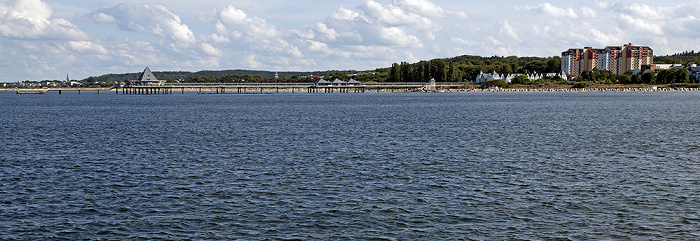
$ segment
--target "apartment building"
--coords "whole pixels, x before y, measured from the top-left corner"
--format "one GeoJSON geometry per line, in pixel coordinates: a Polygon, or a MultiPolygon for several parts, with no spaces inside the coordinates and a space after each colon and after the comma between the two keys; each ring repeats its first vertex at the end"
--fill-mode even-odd
{"type": "Polygon", "coordinates": [[[634,46],[630,43],[622,46],[608,46],[602,49],[587,47],[579,49],[572,49],[562,52],[562,57],[561,70],[565,73],[572,76],[578,76],[583,70],[592,70],[596,68],[600,70],[608,70],[615,74],[622,74],[630,70],[641,70],[642,66],[653,64],[653,50],[647,46],[634,46]]]}

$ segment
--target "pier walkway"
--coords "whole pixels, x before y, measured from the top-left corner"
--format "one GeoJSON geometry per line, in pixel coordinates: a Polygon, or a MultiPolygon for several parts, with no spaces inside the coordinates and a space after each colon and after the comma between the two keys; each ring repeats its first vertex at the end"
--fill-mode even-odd
{"type": "Polygon", "coordinates": [[[419,90],[428,91],[432,91],[440,89],[454,88],[466,85],[462,82],[427,83],[423,82],[393,82],[389,83],[369,83],[344,85],[316,85],[309,83],[168,83],[161,85],[153,85],[133,86],[113,87],[118,95],[121,90],[121,94],[171,94],[174,92],[197,91],[199,93],[222,94],[263,93],[277,92],[284,91],[290,92],[325,93],[364,93],[368,91],[412,91],[419,90]]]}

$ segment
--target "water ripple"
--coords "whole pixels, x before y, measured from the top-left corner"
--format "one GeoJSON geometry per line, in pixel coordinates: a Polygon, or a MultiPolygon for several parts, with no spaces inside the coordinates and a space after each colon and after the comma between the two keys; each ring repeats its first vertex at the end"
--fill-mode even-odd
{"type": "Polygon", "coordinates": [[[446,239],[479,240],[698,239],[700,201],[695,190],[700,181],[696,157],[700,155],[696,122],[698,98],[696,93],[565,93],[450,94],[208,95],[128,96],[72,94],[35,96],[2,94],[0,173],[0,239],[179,239],[308,240],[353,239],[367,240],[446,239]]]}

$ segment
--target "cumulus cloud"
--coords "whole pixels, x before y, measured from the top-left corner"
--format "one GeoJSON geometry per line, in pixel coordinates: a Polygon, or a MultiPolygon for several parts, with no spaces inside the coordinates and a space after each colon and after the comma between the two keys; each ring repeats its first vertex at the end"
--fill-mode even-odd
{"type": "Polygon", "coordinates": [[[573,8],[569,7],[567,8],[563,8],[557,7],[549,3],[544,3],[534,6],[527,6],[523,8],[524,10],[531,11],[538,13],[542,13],[552,17],[565,18],[577,19],[580,17],[576,13],[573,8]]]}
{"type": "Polygon", "coordinates": [[[422,47],[422,44],[419,38],[415,36],[407,34],[405,31],[397,27],[379,27],[376,32],[378,36],[377,37],[382,40],[382,42],[390,46],[405,47],[411,46],[412,47],[422,47]]]}
{"type": "MultiPolygon", "coordinates": [[[[276,26],[268,23],[265,19],[255,16],[248,15],[245,11],[232,6],[228,6],[216,12],[216,19],[213,20],[217,31],[220,35],[215,38],[207,38],[213,40],[231,40],[226,42],[220,41],[220,47],[235,51],[241,54],[240,58],[246,59],[239,63],[251,68],[261,68],[267,66],[273,66],[278,63],[284,63],[293,62],[293,59],[300,59],[305,57],[301,50],[293,43],[294,39],[289,36],[293,36],[292,31],[279,31],[276,26]]],[[[219,53],[208,50],[204,52],[210,55],[219,53]]],[[[210,48],[206,46],[205,50],[210,48]]]]}
{"type": "Polygon", "coordinates": [[[326,42],[332,48],[347,48],[351,46],[381,46],[407,48],[419,48],[423,47],[423,42],[416,34],[420,34],[428,40],[436,39],[434,32],[440,30],[440,26],[430,17],[444,14],[445,10],[426,0],[397,0],[392,4],[383,4],[370,0],[354,9],[339,8],[336,12],[330,15],[325,21],[308,27],[309,33],[303,36],[318,41],[326,42]]]}
{"type": "Polygon", "coordinates": [[[582,14],[584,17],[593,18],[597,17],[597,13],[594,9],[586,7],[582,7],[581,10],[582,14]]]}
{"type": "Polygon", "coordinates": [[[218,57],[223,55],[222,51],[216,48],[210,44],[206,43],[202,43],[201,45],[203,52],[211,56],[216,56],[218,57]]]}
{"type": "Polygon", "coordinates": [[[623,3],[618,3],[614,5],[614,9],[618,11],[624,13],[628,15],[635,16],[642,19],[657,20],[663,19],[667,13],[670,13],[671,7],[659,7],[657,6],[653,7],[649,5],[643,4],[631,3],[633,4],[623,3]]]}
{"type": "Polygon", "coordinates": [[[121,30],[149,33],[174,40],[175,41],[188,44],[197,41],[193,33],[186,24],[182,23],[180,17],[169,10],[166,6],[159,4],[120,4],[110,8],[104,8],[86,15],[97,23],[115,23],[121,30]]]}
{"type": "Polygon", "coordinates": [[[451,41],[456,43],[459,45],[465,45],[463,46],[471,47],[476,45],[478,44],[474,41],[468,40],[462,38],[456,37],[451,37],[451,41]]]}
{"type": "Polygon", "coordinates": [[[394,5],[400,8],[410,12],[419,14],[425,16],[429,16],[438,17],[444,14],[445,12],[443,9],[432,2],[428,0],[394,0],[394,5]]]}
{"type": "Polygon", "coordinates": [[[266,20],[258,17],[249,17],[243,10],[237,9],[233,6],[229,6],[218,12],[219,21],[223,26],[233,28],[247,35],[266,39],[278,37],[280,33],[274,25],[268,24],[266,20]]]}
{"type": "MultiPolygon", "coordinates": [[[[659,36],[664,34],[665,30],[671,30],[678,29],[678,25],[682,25],[680,22],[682,18],[679,18],[679,12],[683,12],[686,9],[693,8],[693,4],[685,4],[674,6],[669,5],[663,6],[652,6],[645,4],[638,4],[636,3],[630,4],[617,3],[609,6],[607,10],[617,13],[613,16],[617,19],[619,26],[628,31],[633,31],[641,33],[657,35],[659,36]]],[[[696,12],[688,13],[690,16],[699,14],[696,12]]]]}
{"type": "Polygon", "coordinates": [[[509,23],[507,19],[505,19],[498,24],[499,32],[517,41],[519,41],[520,40],[518,35],[515,31],[514,27],[511,25],[509,23]]]}
{"type": "Polygon", "coordinates": [[[432,21],[428,18],[415,13],[406,11],[398,6],[392,5],[384,5],[370,0],[360,7],[369,18],[375,19],[383,24],[391,26],[410,26],[419,29],[429,29],[435,27],[432,21]]]}
{"type": "Polygon", "coordinates": [[[20,39],[67,40],[79,40],[88,39],[87,35],[66,19],[58,18],[52,18],[53,10],[49,5],[42,1],[38,0],[4,0],[0,2],[0,33],[8,38],[20,39]]]}
{"type": "Polygon", "coordinates": [[[647,21],[643,19],[637,18],[630,15],[623,14],[619,16],[621,21],[621,25],[627,29],[636,31],[641,32],[645,32],[657,35],[663,35],[663,30],[661,26],[655,23],[647,21]]]}
{"type": "Polygon", "coordinates": [[[91,53],[100,54],[104,55],[109,53],[107,49],[103,46],[102,45],[87,41],[69,41],[69,46],[74,50],[81,53],[91,53]]]}
{"type": "Polygon", "coordinates": [[[258,61],[255,59],[255,55],[250,55],[244,60],[243,64],[248,67],[251,68],[256,69],[261,67],[265,65],[263,63],[258,61]]]}

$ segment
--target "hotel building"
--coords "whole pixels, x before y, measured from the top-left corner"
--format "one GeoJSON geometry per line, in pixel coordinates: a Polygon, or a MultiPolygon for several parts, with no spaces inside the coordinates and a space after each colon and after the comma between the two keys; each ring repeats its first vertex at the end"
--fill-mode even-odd
{"type": "Polygon", "coordinates": [[[561,66],[561,70],[565,73],[572,76],[578,76],[583,70],[592,70],[596,68],[600,70],[608,70],[615,74],[622,74],[631,70],[641,70],[643,65],[649,65],[653,64],[653,51],[650,47],[644,46],[634,46],[630,43],[622,46],[609,46],[603,49],[598,49],[590,47],[586,47],[581,49],[570,49],[562,53],[561,66]]]}

